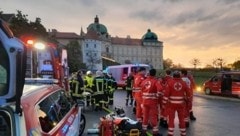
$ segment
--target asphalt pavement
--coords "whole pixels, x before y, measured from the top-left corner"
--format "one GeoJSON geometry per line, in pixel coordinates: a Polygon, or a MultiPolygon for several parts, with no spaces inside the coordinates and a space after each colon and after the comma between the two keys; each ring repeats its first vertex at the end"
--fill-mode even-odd
{"type": "MultiPolygon", "coordinates": [[[[240,117],[236,116],[240,113],[240,99],[238,98],[223,97],[219,96],[210,95],[206,95],[200,92],[195,92],[194,95],[193,110],[197,119],[196,121],[191,121],[190,126],[187,130],[187,135],[192,136],[218,136],[222,134],[222,133],[226,136],[239,136],[238,130],[230,129],[233,127],[226,126],[223,124],[224,122],[229,125],[231,125],[231,122],[236,122],[232,125],[240,125],[236,121],[240,121],[240,117]],[[231,120],[227,120],[228,119],[227,115],[232,115],[231,120]],[[221,120],[226,117],[226,122],[221,120]],[[233,108],[237,106],[237,109],[233,108]],[[224,131],[225,128],[227,132],[224,131]]],[[[95,112],[92,108],[86,107],[83,112],[86,117],[86,127],[83,136],[96,136],[99,134],[88,134],[87,131],[88,129],[97,128],[100,122],[100,118],[108,114],[105,110],[95,112]]],[[[114,105],[108,108],[113,111],[115,107],[122,107],[125,112],[127,117],[131,119],[135,120],[135,116],[132,111],[132,106],[125,106],[125,100],[126,92],[122,90],[117,90],[114,94],[114,105]]],[[[165,136],[167,135],[167,129],[159,127],[160,132],[165,136]]],[[[175,121],[175,125],[178,129],[178,121],[176,117],[175,121]]],[[[177,129],[174,133],[174,135],[179,135],[179,130],[177,129]]]]}

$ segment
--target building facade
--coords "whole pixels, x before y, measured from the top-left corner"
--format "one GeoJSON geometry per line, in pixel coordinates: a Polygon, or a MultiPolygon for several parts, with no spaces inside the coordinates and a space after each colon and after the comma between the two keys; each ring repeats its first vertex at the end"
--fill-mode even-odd
{"type": "Polygon", "coordinates": [[[105,58],[115,61],[121,64],[131,63],[136,64],[145,63],[143,64],[148,64],[157,69],[163,69],[163,42],[158,40],[158,36],[153,32],[149,28],[146,32],[141,39],[133,38],[129,36],[125,38],[117,37],[111,37],[108,32],[107,27],[104,25],[99,23],[99,19],[97,15],[92,23],[87,27],[87,31],[85,34],[81,28],[80,35],[69,33],[55,32],[55,36],[56,40],[62,44],[67,44],[71,40],[77,40],[80,45],[82,52],[82,60],[86,65],[89,69],[94,71],[103,69],[102,59],[105,58]],[[63,35],[64,33],[66,37],[59,37],[56,35],[63,35]]]}

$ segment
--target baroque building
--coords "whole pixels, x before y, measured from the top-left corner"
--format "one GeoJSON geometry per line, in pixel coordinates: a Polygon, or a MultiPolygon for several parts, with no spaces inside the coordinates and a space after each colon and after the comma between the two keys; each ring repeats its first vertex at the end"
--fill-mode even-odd
{"type": "MultiPolygon", "coordinates": [[[[132,38],[128,35],[126,38],[120,37],[112,37],[108,32],[107,27],[99,22],[98,16],[96,16],[93,23],[91,23],[87,28],[86,34],[81,28],[80,36],[74,33],[58,32],[54,30],[56,40],[62,44],[68,44],[66,43],[73,40],[77,40],[79,44],[82,51],[82,62],[85,63],[88,68],[89,69],[94,71],[103,69],[103,65],[102,60],[107,59],[117,62],[121,64],[127,64],[131,63],[136,64],[145,63],[143,64],[148,64],[157,69],[163,69],[163,42],[159,40],[157,35],[149,29],[147,31],[141,38],[132,38]]],[[[49,32],[52,33],[54,32],[49,32]]]]}

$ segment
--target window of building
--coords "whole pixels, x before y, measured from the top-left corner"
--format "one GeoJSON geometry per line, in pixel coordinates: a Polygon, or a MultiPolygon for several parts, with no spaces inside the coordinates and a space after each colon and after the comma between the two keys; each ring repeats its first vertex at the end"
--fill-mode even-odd
{"type": "Polygon", "coordinates": [[[86,44],[86,48],[88,48],[88,44],[86,44]]]}
{"type": "Polygon", "coordinates": [[[109,47],[106,47],[106,52],[109,53],[109,47]]]}
{"type": "Polygon", "coordinates": [[[88,56],[88,53],[86,53],[86,56],[88,56]]]}
{"type": "Polygon", "coordinates": [[[94,44],[94,48],[96,48],[96,44],[94,44]]]}

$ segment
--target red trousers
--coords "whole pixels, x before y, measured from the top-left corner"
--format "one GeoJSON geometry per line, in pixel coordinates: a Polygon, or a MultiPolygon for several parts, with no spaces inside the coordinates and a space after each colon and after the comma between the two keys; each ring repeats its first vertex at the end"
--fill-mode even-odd
{"type": "Polygon", "coordinates": [[[189,122],[189,116],[190,114],[188,113],[192,112],[192,109],[193,97],[190,97],[189,101],[187,103],[185,110],[185,120],[184,118],[185,122],[189,122]]]}
{"type": "Polygon", "coordinates": [[[143,107],[143,130],[147,130],[147,127],[150,120],[150,122],[153,128],[153,133],[156,133],[154,134],[158,133],[158,105],[157,103],[153,104],[155,103],[151,104],[143,104],[142,109],[143,107]]]}
{"type": "Polygon", "coordinates": [[[142,109],[141,105],[142,103],[142,99],[138,97],[135,98],[136,104],[136,117],[137,121],[143,122],[142,121],[142,109]]]}
{"type": "Polygon", "coordinates": [[[174,104],[170,103],[169,106],[168,112],[169,116],[168,133],[169,136],[173,136],[174,134],[174,124],[175,114],[177,111],[179,122],[179,126],[181,134],[181,136],[186,136],[186,129],[184,119],[185,115],[186,105],[185,103],[181,104],[174,104]]]}

